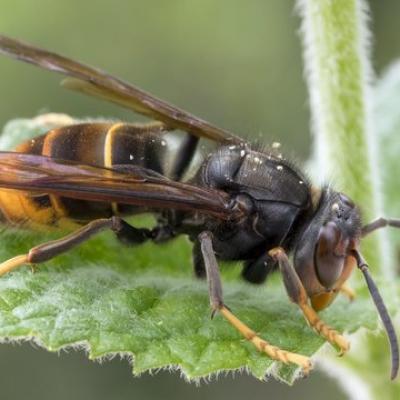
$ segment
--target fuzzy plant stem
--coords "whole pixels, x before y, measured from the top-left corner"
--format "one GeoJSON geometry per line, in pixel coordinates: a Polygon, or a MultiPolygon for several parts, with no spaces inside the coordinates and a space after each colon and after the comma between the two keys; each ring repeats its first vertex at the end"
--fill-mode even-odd
{"type": "MultiPolygon", "coordinates": [[[[302,20],[302,30],[305,68],[310,98],[315,162],[314,167],[318,172],[320,181],[332,184],[335,188],[348,194],[361,208],[364,223],[381,215],[381,199],[379,187],[377,157],[371,122],[371,101],[370,92],[371,66],[369,60],[369,42],[367,8],[363,0],[298,0],[298,7],[302,20]]],[[[373,269],[382,268],[387,278],[391,276],[384,237],[385,233],[379,232],[364,240],[362,249],[373,269]]]]}

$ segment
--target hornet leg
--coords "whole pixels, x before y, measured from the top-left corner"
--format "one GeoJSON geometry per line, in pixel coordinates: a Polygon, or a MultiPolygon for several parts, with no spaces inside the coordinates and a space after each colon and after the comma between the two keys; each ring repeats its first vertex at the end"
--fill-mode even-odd
{"type": "Polygon", "coordinates": [[[276,266],[276,262],[268,255],[263,255],[256,260],[246,261],[244,265],[242,272],[242,276],[246,281],[257,284],[262,284],[266,279],[269,274],[274,270],[276,266]]]}
{"type": "Polygon", "coordinates": [[[400,228],[400,219],[389,219],[383,218],[381,217],[362,227],[362,237],[363,237],[369,234],[378,229],[389,226],[392,227],[396,228],[400,228]]]}
{"type": "Polygon", "coordinates": [[[206,277],[206,272],[204,258],[202,252],[201,245],[199,241],[200,240],[195,240],[193,245],[192,254],[192,262],[194,269],[194,274],[196,278],[205,279],[206,277]]]}
{"type": "Polygon", "coordinates": [[[299,354],[288,352],[270,344],[266,341],[262,339],[251,329],[236,317],[228,308],[223,301],[222,287],[221,282],[218,265],[212,245],[211,233],[206,231],[200,234],[199,237],[202,255],[203,255],[209,289],[210,304],[212,309],[212,315],[219,311],[228,322],[234,327],[249,341],[254,344],[259,351],[265,353],[272,359],[286,363],[292,363],[302,367],[304,373],[308,373],[311,368],[311,363],[309,358],[299,354]]]}
{"type": "Polygon", "coordinates": [[[332,344],[340,349],[340,355],[344,354],[349,348],[349,342],[341,335],[337,331],[333,329],[320,319],[318,315],[308,302],[308,297],[304,288],[294,268],[290,263],[285,251],[281,248],[277,247],[269,251],[269,255],[275,259],[279,264],[280,270],[282,274],[285,287],[290,300],[298,305],[302,311],[305,318],[310,326],[320,335],[332,344]]]}
{"type": "Polygon", "coordinates": [[[346,297],[349,301],[353,301],[356,297],[356,293],[355,292],[351,287],[346,284],[344,284],[340,287],[339,292],[346,297]]]}
{"type": "Polygon", "coordinates": [[[32,264],[41,263],[49,260],[62,253],[66,252],[91,238],[92,236],[105,230],[110,229],[115,232],[118,238],[122,241],[129,244],[136,243],[141,243],[149,239],[148,235],[151,231],[144,229],[138,229],[133,227],[118,217],[113,217],[108,219],[99,219],[92,221],[81,228],[62,238],[45,243],[32,248],[27,254],[17,256],[6,261],[0,264],[0,276],[24,264],[32,264]]]}

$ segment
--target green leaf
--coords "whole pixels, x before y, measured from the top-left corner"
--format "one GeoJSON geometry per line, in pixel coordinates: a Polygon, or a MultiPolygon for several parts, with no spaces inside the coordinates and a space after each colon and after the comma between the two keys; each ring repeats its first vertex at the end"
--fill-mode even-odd
{"type": "MultiPolygon", "coordinates": [[[[245,369],[260,379],[271,373],[279,379],[292,384],[299,371],[292,366],[278,365],[247,342],[219,315],[211,320],[206,284],[193,278],[191,263],[191,245],[184,236],[166,245],[147,244],[133,248],[124,247],[109,233],[103,233],[78,248],[37,267],[35,274],[26,266],[0,278],[0,338],[11,340],[33,340],[52,352],[67,347],[84,347],[92,359],[120,354],[132,358],[133,373],[138,374],[151,369],[179,367],[187,378],[197,379],[228,370],[245,369]]],[[[307,355],[314,355],[325,342],[306,325],[297,307],[288,301],[279,276],[272,277],[266,285],[256,287],[239,281],[240,269],[238,265],[223,265],[225,301],[241,319],[271,343],[282,348],[307,355]]],[[[377,329],[377,316],[366,289],[361,287],[356,302],[351,303],[340,297],[330,309],[320,314],[325,320],[340,331],[353,332],[362,327],[377,329]]],[[[4,227],[1,233],[0,260],[4,260],[27,251],[31,247],[63,234],[59,232],[32,232],[4,227]]],[[[17,120],[9,124],[17,133],[32,137],[28,127],[37,126],[36,121],[17,120]]],[[[391,301],[393,288],[385,286],[384,295],[391,309],[398,305],[391,301]]],[[[10,134],[7,129],[2,135],[10,134]]],[[[137,223],[150,223],[142,220],[137,223]]]]}

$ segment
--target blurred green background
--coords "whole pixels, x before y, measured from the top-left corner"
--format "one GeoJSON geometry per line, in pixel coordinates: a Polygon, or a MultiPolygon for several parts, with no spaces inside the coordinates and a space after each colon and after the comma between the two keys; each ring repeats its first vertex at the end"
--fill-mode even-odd
{"type": "MultiPolygon", "coordinates": [[[[34,43],[107,70],[222,127],[232,130],[242,136],[263,136],[266,141],[281,141],[286,154],[304,161],[310,150],[309,118],[306,89],[303,76],[299,35],[299,19],[295,13],[293,0],[255,0],[247,2],[232,0],[174,0],[162,1],[114,0],[81,1],[75,0],[0,0],[0,27],[2,33],[34,43]]],[[[66,399],[175,398],[220,398],[239,399],[250,394],[253,399],[278,397],[284,399],[296,396],[312,398],[323,389],[325,400],[347,398],[338,385],[318,372],[291,388],[275,382],[261,383],[243,374],[234,378],[222,376],[198,387],[185,383],[177,373],[160,373],[154,376],[132,377],[126,361],[114,360],[100,365],[90,362],[79,352],[62,353],[60,357],[35,349],[31,345],[13,346],[3,344],[0,348],[0,396],[5,399],[66,399]]],[[[141,118],[113,105],[59,89],[59,76],[1,57],[0,62],[0,91],[2,95],[0,111],[0,126],[17,117],[31,117],[43,112],[64,112],[77,117],[99,116],[129,120],[141,118]]],[[[389,63],[400,55],[399,26],[400,2],[396,0],[371,0],[374,68],[378,75],[389,63]]]]}

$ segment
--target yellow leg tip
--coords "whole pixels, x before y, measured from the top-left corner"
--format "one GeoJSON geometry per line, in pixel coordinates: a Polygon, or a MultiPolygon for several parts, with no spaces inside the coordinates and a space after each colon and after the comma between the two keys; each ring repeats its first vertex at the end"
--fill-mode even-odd
{"type": "Polygon", "coordinates": [[[343,356],[350,348],[350,343],[344,336],[340,334],[335,330],[326,325],[324,325],[321,333],[332,345],[339,349],[338,356],[343,356]]]}
{"type": "Polygon", "coordinates": [[[266,341],[262,339],[252,330],[235,316],[230,310],[223,306],[219,310],[222,315],[243,335],[245,339],[252,343],[260,352],[264,353],[273,360],[280,361],[286,364],[291,363],[301,367],[304,375],[308,374],[312,368],[311,360],[307,357],[300,354],[288,352],[270,344],[266,341]]]}
{"type": "Polygon", "coordinates": [[[28,255],[19,255],[4,262],[0,264],[0,276],[1,276],[22,265],[29,263],[28,259],[28,255]]]}
{"type": "Polygon", "coordinates": [[[343,285],[340,289],[340,293],[346,297],[349,301],[353,301],[356,297],[356,294],[354,290],[350,287],[346,285],[343,285]]]}
{"type": "Polygon", "coordinates": [[[331,344],[339,349],[339,355],[341,356],[345,354],[350,348],[350,344],[348,340],[343,336],[320,319],[317,313],[307,304],[301,304],[300,307],[308,323],[315,331],[317,333],[326,339],[331,344]]]}
{"type": "Polygon", "coordinates": [[[274,259],[276,259],[283,254],[284,254],[284,250],[280,247],[276,247],[268,251],[268,255],[274,259]]]}
{"type": "Polygon", "coordinates": [[[32,274],[36,272],[36,264],[29,264],[32,274]]]}
{"type": "Polygon", "coordinates": [[[338,356],[341,357],[350,350],[350,342],[346,340],[343,336],[339,335],[339,339],[338,337],[335,341],[335,344],[339,347],[339,351],[338,356]]]}
{"type": "Polygon", "coordinates": [[[302,366],[302,372],[304,376],[308,376],[310,372],[313,368],[313,366],[310,359],[306,357],[305,356],[306,360],[302,366]]]}
{"type": "Polygon", "coordinates": [[[302,372],[304,376],[307,376],[313,368],[312,362],[311,362],[310,358],[296,353],[285,352],[288,358],[288,361],[292,363],[297,365],[302,368],[302,372]]]}

